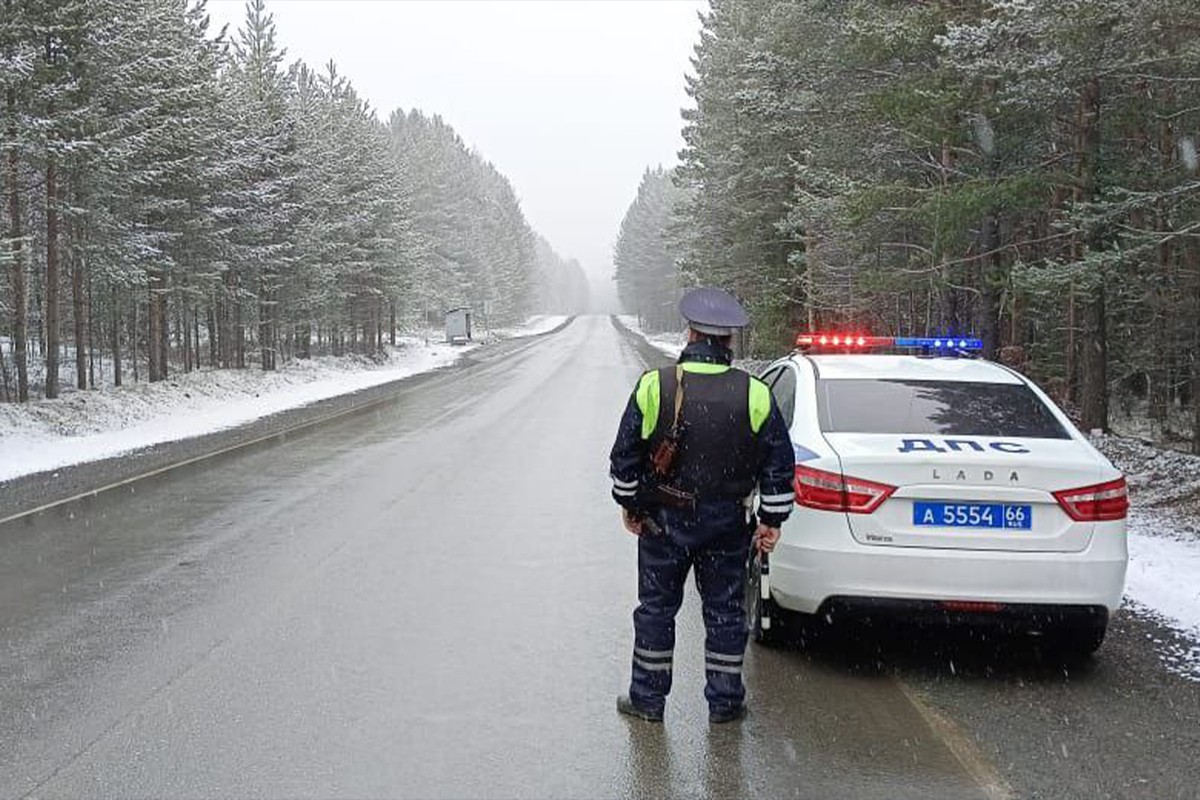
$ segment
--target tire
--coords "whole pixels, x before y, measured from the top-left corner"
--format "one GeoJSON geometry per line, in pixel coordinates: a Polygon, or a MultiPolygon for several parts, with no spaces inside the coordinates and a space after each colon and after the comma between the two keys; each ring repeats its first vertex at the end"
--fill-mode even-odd
{"type": "Polygon", "coordinates": [[[746,566],[745,597],[746,620],[750,636],[758,644],[769,647],[781,644],[783,640],[783,614],[773,599],[762,597],[762,586],[761,563],[752,550],[746,566]]]}
{"type": "Polygon", "coordinates": [[[1105,637],[1107,628],[1106,622],[1082,622],[1074,624],[1069,624],[1047,633],[1044,647],[1053,656],[1068,661],[1084,661],[1090,658],[1101,646],[1105,637]]]}

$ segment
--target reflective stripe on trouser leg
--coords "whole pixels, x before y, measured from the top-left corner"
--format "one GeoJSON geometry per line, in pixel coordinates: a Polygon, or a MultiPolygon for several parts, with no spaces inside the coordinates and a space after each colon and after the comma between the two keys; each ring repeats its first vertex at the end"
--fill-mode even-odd
{"type": "Polygon", "coordinates": [[[742,654],[732,655],[717,653],[710,651],[706,651],[705,656],[705,662],[706,670],[720,672],[724,672],[730,674],[741,674],[744,655],[742,654]]]}
{"type": "Polygon", "coordinates": [[[749,548],[749,537],[739,530],[737,535],[724,536],[695,555],[696,582],[701,597],[706,631],[706,682],[705,695],[711,710],[722,711],[738,707],[744,702],[745,690],[742,678],[742,668],[747,636],[745,621],[744,596],[745,566],[749,548]]]}
{"type": "Polygon", "coordinates": [[[688,554],[667,536],[642,536],[638,544],[638,567],[639,605],[633,614],[635,636],[629,697],[637,706],[650,710],[662,710],[671,687],[673,650],[675,642],[675,617],[682,602],[684,584],[690,565],[688,554]]]}

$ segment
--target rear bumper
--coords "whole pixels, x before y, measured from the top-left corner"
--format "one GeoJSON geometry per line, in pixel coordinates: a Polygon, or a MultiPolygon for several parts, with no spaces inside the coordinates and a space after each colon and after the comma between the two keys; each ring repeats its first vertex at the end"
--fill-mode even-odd
{"type": "Polygon", "coordinates": [[[847,619],[871,625],[885,625],[899,621],[908,624],[937,626],[946,625],[968,625],[974,628],[985,628],[1003,630],[1052,628],[1061,626],[1095,628],[1103,629],[1107,624],[1110,609],[1102,606],[1026,604],[1005,604],[994,609],[972,609],[946,605],[939,601],[852,597],[832,597],[823,602],[818,613],[823,618],[835,623],[847,619]]]}
{"type": "Polygon", "coordinates": [[[1033,607],[1104,608],[1114,612],[1121,604],[1127,561],[1125,530],[1097,529],[1087,549],[1072,553],[932,549],[862,545],[855,541],[844,527],[815,525],[805,530],[788,530],[771,557],[771,595],[783,609],[816,614],[827,603],[839,598],[915,601],[969,601],[1033,607]]]}

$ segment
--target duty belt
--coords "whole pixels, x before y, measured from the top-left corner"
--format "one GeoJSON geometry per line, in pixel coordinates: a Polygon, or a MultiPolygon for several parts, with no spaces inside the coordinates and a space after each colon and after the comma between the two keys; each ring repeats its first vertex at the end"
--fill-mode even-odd
{"type": "Polygon", "coordinates": [[[696,505],[696,495],[671,486],[658,484],[653,487],[652,498],[657,504],[663,507],[678,510],[695,511],[696,505]]]}

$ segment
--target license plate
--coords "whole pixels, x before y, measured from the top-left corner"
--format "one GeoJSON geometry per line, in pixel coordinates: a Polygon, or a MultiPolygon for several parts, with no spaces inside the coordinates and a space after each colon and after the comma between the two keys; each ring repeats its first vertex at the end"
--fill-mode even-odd
{"type": "Polygon", "coordinates": [[[1031,530],[1031,505],[970,503],[915,502],[913,506],[913,524],[917,526],[932,527],[954,527],[965,528],[1031,530]]]}

